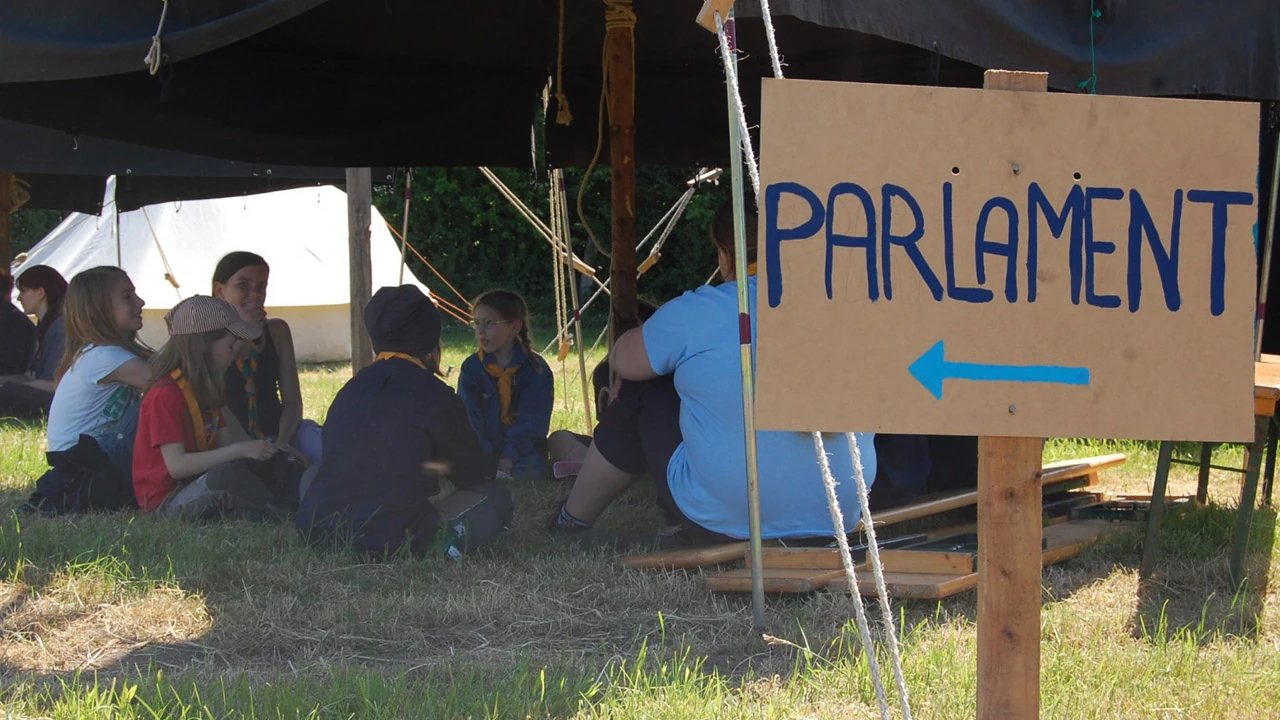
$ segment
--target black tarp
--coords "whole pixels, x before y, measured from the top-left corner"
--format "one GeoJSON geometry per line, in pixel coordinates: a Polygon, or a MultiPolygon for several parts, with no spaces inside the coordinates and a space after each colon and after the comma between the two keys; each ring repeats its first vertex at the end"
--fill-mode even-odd
{"type": "MultiPolygon", "coordinates": [[[[75,136],[61,131],[0,119],[0,169],[15,173],[25,184],[30,197],[24,208],[49,209],[97,214],[101,212],[106,176],[117,175],[116,202],[122,212],[161,202],[192,200],[250,194],[312,185],[345,183],[345,172],[342,168],[266,165],[205,157],[86,136],[75,136]]],[[[375,182],[391,182],[392,169],[377,168],[374,177],[375,182]]]]}
{"type": "MultiPolygon", "coordinates": [[[[532,122],[541,89],[556,68],[558,0],[188,0],[172,3],[160,37],[168,61],[154,78],[142,67],[163,4],[63,0],[55,13],[42,3],[7,3],[0,10],[0,116],[88,134],[243,161],[325,165],[529,165],[532,122]]],[[[979,67],[1049,71],[1052,87],[1073,91],[1096,70],[1098,92],[1110,94],[1210,95],[1260,99],[1280,99],[1280,3],[1275,0],[865,0],[773,0],[780,44],[790,77],[968,85],[980,83],[979,67]]],[[[693,23],[697,0],[640,0],[637,4],[637,154],[647,162],[715,162],[725,155],[725,105],[715,39],[693,23]]],[[[583,163],[594,152],[604,6],[597,0],[564,0],[567,20],[564,47],[565,82],[576,119],[571,128],[549,128],[548,147],[556,164],[583,163]]],[[[743,88],[751,111],[767,61],[756,3],[739,1],[743,88]]]]}

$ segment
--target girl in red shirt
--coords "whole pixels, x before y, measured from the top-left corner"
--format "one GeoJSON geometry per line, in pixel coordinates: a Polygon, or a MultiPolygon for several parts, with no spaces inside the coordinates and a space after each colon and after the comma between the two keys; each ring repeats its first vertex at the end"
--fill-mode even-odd
{"type": "Polygon", "coordinates": [[[264,516],[283,515],[274,504],[274,493],[254,471],[256,462],[270,458],[278,449],[272,442],[248,439],[240,425],[226,408],[224,374],[234,361],[244,341],[261,337],[262,328],[242,320],[233,306],[220,299],[197,295],[180,302],[166,316],[171,338],[151,360],[152,384],[141,405],[133,462],[133,481],[139,507],[158,516],[192,520],[221,518],[230,515],[264,516]]]}

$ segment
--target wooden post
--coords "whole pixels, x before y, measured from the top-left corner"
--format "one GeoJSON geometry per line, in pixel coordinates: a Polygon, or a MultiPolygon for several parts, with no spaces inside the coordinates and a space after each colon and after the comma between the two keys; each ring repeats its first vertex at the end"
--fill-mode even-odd
{"type": "Polygon", "coordinates": [[[370,249],[372,205],[371,172],[369,168],[346,168],[346,187],[348,206],[351,344],[353,374],[370,364],[373,358],[372,344],[363,322],[364,311],[372,294],[371,253],[370,249]]]}
{"type": "MultiPolygon", "coordinates": [[[[1042,463],[1043,439],[1037,438],[983,437],[979,441],[978,504],[977,713],[979,720],[1027,720],[1039,717],[1040,616],[1041,600],[1041,492],[1039,478],[1042,463]]],[[[1047,73],[988,71],[984,75],[984,89],[1047,92],[1047,73]]]]}
{"type": "MultiPolygon", "coordinates": [[[[608,67],[607,76],[607,99],[610,139],[612,231],[611,288],[611,341],[638,324],[635,189],[634,117],[635,97],[634,38],[633,27],[622,23],[608,23],[605,44],[608,67]]],[[[606,15],[631,10],[631,1],[618,2],[606,4],[606,15]]]]}
{"type": "Polygon", "coordinates": [[[13,257],[11,238],[11,225],[10,225],[12,206],[13,174],[0,170],[0,260],[3,264],[0,267],[7,272],[13,257]]]}

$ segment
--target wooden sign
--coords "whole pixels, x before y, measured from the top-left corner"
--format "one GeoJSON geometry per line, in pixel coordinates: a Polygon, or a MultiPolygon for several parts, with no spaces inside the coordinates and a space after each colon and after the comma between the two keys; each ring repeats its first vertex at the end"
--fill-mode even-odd
{"type": "Polygon", "coordinates": [[[1073,436],[1251,441],[1258,157],[1256,104],[970,90],[788,80],[764,80],[761,128],[762,200],[760,211],[756,422],[760,429],[1024,436],[1073,436]]]}

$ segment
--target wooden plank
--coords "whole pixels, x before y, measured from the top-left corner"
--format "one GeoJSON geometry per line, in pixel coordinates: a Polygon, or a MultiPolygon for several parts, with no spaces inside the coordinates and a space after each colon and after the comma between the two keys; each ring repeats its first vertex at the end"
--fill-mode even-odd
{"type": "MultiPolygon", "coordinates": [[[[842,569],[842,563],[838,549],[830,548],[787,548],[776,547],[763,549],[762,562],[764,568],[829,569],[842,569]]],[[[750,553],[749,548],[746,555],[749,560],[750,553]]]]}
{"type": "Polygon", "coordinates": [[[886,550],[881,552],[882,565],[885,572],[905,573],[959,575],[970,574],[976,571],[975,555],[961,552],[937,552],[913,550],[886,550]]]}
{"type": "Polygon", "coordinates": [[[624,567],[639,569],[686,569],[741,560],[749,547],[749,542],[743,541],[726,544],[674,550],[643,554],[620,558],[619,563],[624,567]]]}
{"type": "Polygon", "coordinates": [[[370,247],[372,208],[371,168],[346,168],[346,187],[348,206],[349,273],[350,279],[350,317],[352,370],[355,374],[373,361],[372,343],[364,324],[364,312],[373,291],[370,247]]]}
{"type": "MultiPolygon", "coordinates": [[[[968,490],[926,496],[911,504],[876,513],[874,519],[876,527],[891,525],[978,504],[978,490],[968,490]]],[[[1044,465],[1041,472],[1041,483],[1050,486],[1063,483],[1082,477],[1096,477],[1097,471],[1121,465],[1128,459],[1124,454],[1113,454],[1075,460],[1060,461],[1044,465]]]]}
{"type": "MultiPolygon", "coordinates": [[[[812,592],[825,588],[835,578],[843,578],[843,569],[775,568],[766,568],[763,578],[764,590],[768,593],[805,593],[812,592]]],[[[747,593],[751,592],[751,572],[749,568],[740,568],[705,577],[706,586],[713,591],[747,593]]]]}
{"type": "Polygon", "coordinates": [[[1042,439],[1036,438],[979,437],[978,569],[979,589],[977,609],[978,717],[983,720],[999,718],[1037,718],[1039,708],[1041,520],[1040,511],[1040,491],[1035,480],[1041,471],[1042,439]]]}
{"type": "Polygon", "coordinates": [[[729,14],[734,4],[734,0],[705,0],[696,18],[697,23],[712,33],[718,33],[714,14],[719,13],[722,23],[729,19],[729,14]]]}

